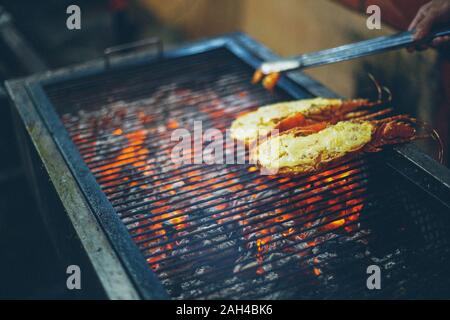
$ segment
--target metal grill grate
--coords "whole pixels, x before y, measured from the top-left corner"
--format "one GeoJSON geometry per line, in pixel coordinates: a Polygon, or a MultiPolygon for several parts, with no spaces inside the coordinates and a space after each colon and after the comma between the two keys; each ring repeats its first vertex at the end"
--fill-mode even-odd
{"type": "MultiPolygon", "coordinates": [[[[335,167],[317,175],[298,178],[263,176],[251,165],[177,165],[171,162],[170,153],[175,143],[170,140],[173,129],[186,128],[192,131],[194,121],[202,121],[203,129],[216,128],[224,131],[237,115],[261,105],[289,99],[290,95],[280,90],[271,93],[249,84],[253,69],[226,49],[217,49],[200,54],[163,61],[157,65],[121,70],[111,74],[70,81],[47,87],[45,91],[60,113],[65,126],[83,158],[140,250],[171,296],[175,298],[291,298],[362,297],[380,294],[366,289],[366,267],[377,263],[389,276],[385,279],[383,295],[405,296],[413,295],[426,284],[419,280],[418,269],[439,274],[440,270],[431,269],[426,260],[414,260],[417,248],[410,248],[412,240],[423,250],[424,243],[410,234],[415,220],[405,218],[404,205],[380,178],[386,170],[377,157],[363,158],[335,167]],[[392,237],[388,246],[378,244],[385,237],[392,237]],[[405,282],[412,277],[418,281],[405,282]]],[[[433,250],[429,249],[426,254],[428,261],[439,261],[445,242],[433,250]]],[[[234,145],[228,152],[243,152],[234,145]]],[[[424,201],[419,197],[415,197],[414,203],[424,201]]]]}

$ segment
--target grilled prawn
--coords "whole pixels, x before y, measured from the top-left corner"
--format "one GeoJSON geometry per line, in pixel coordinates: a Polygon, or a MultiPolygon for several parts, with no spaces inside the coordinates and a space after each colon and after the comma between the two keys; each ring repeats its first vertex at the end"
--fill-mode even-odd
{"type": "MultiPolygon", "coordinates": [[[[334,125],[330,125],[326,128],[316,133],[305,135],[301,128],[296,128],[274,137],[269,138],[260,144],[255,146],[251,153],[251,157],[261,167],[271,172],[286,174],[299,175],[318,171],[328,166],[348,159],[363,153],[380,151],[383,146],[403,143],[425,137],[417,135],[415,126],[419,124],[417,120],[405,115],[401,115],[380,120],[367,121],[361,120],[342,121],[334,125]]],[[[432,129],[432,136],[439,140],[437,133],[432,129]]]]}
{"type": "MultiPolygon", "coordinates": [[[[283,132],[296,127],[302,127],[305,131],[316,132],[324,129],[327,125],[336,123],[343,120],[358,119],[365,117],[369,114],[368,110],[356,110],[360,109],[374,107],[382,104],[384,102],[380,100],[374,102],[364,99],[347,100],[335,99],[316,98],[289,102],[284,102],[262,107],[255,111],[243,115],[237,118],[231,125],[231,133],[233,138],[246,143],[250,143],[258,138],[259,135],[266,135],[274,129],[283,132]]],[[[374,114],[378,116],[387,113],[392,109],[386,109],[374,114]]]]}
{"type": "Polygon", "coordinates": [[[252,84],[256,84],[260,82],[262,80],[263,85],[267,90],[271,91],[274,89],[281,77],[280,73],[276,72],[266,75],[265,76],[263,72],[259,69],[254,72],[254,74],[252,80],[252,84]]]}
{"type": "Polygon", "coordinates": [[[260,135],[265,136],[274,129],[283,132],[295,128],[302,127],[305,132],[317,132],[323,129],[330,124],[334,124],[340,121],[354,119],[367,119],[367,117],[375,117],[389,113],[393,109],[386,109],[370,114],[369,109],[383,104],[391,100],[391,95],[388,89],[380,86],[376,80],[370,74],[370,77],[375,84],[378,92],[378,98],[375,102],[367,99],[356,99],[350,100],[321,98],[307,99],[289,102],[284,102],[261,107],[255,111],[243,115],[237,118],[231,125],[231,131],[232,137],[245,143],[251,143],[257,139],[260,135]],[[388,98],[383,101],[383,92],[388,93],[388,98]]]}

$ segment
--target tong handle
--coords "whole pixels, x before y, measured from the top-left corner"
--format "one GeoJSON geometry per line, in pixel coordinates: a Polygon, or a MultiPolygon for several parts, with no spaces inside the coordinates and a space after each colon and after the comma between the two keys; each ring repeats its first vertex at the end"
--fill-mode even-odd
{"type": "Polygon", "coordinates": [[[302,55],[296,58],[303,68],[338,62],[375,54],[427,42],[437,37],[450,35],[450,27],[447,28],[436,30],[432,32],[424,39],[420,41],[416,41],[414,38],[414,33],[410,31],[398,33],[394,35],[381,37],[335,48],[321,51],[314,53],[302,55]]]}
{"type": "Polygon", "coordinates": [[[110,60],[111,56],[115,54],[121,53],[127,51],[145,47],[148,46],[156,46],[157,50],[157,56],[160,57],[163,55],[163,44],[162,40],[158,37],[150,38],[120,45],[106,48],[104,51],[104,57],[105,65],[107,68],[111,66],[110,60]]]}
{"type": "Polygon", "coordinates": [[[380,37],[376,38],[321,51],[301,55],[279,60],[266,62],[262,64],[261,69],[264,74],[287,71],[298,69],[318,66],[340,62],[388,51],[427,42],[437,37],[450,35],[450,27],[444,28],[432,31],[425,39],[417,42],[414,38],[414,32],[409,31],[398,33],[393,35],[380,37]]]}

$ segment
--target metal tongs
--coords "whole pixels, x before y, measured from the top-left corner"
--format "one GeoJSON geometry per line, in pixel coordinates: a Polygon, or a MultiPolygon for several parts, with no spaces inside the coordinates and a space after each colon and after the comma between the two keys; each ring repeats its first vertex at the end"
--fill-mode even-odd
{"type": "Polygon", "coordinates": [[[450,27],[446,27],[432,32],[425,39],[418,41],[415,40],[413,31],[402,32],[393,35],[380,37],[321,51],[315,52],[278,60],[265,62],[260,67],[255,73],[253,80],[254,84],[258,82],[265,76],[267,76],[264,80],[264,86],[269,89],[273,88],[278,80],[281,72],[290,71],[340,62],[401,48],[417,45],[428,42],[437,37],[450,35],[450,27]]]}

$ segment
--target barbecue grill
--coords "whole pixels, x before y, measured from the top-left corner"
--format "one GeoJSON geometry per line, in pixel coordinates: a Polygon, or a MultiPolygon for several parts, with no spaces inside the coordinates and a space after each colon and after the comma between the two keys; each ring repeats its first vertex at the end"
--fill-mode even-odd
{"type": "MultiPolygon", "coordinates": [[[[172,51],[155,55],[145,52],[114,56],[73,67],[6,82],[10,97],[52,181],[66,211],[65,215],[73,226],[105,291],[110,298],[185,299],[408,298],[450,298],[450,280],[446,272],[450,257],[450,172],[410,144],[390,149],[378,154],[366,156],[338,165],[318,174],[301,177],[262,176],[252,164],[176,164],[171,161],[170,153],[175,142],[171,141],[171,133],[178,128],[192,129],[194,121],[202,121],[203,129],[214,128],[225,131],[236,116],[258,106],[275,102],[317,96],[337,96],[302,73],[292,72],[284,75],[273,93],[249,84],[253,73],[260,62],[277,58],[269,50],[241,32],[206,40],[172,51]],[[375,265],[381,269],[381,290],[369,290],[367,286],[367,267],[375,265]]],[[[223,156],[244,152],[235,145],[223,156]]]]}

